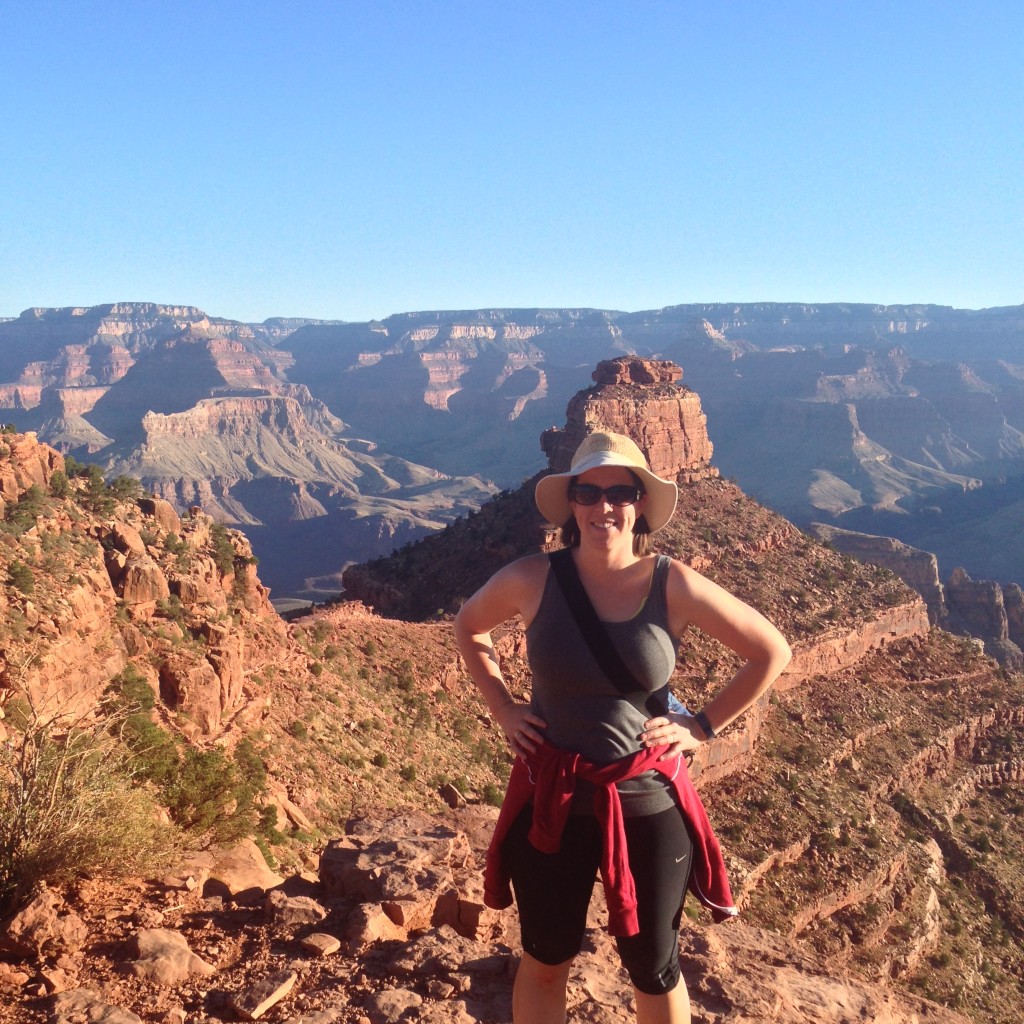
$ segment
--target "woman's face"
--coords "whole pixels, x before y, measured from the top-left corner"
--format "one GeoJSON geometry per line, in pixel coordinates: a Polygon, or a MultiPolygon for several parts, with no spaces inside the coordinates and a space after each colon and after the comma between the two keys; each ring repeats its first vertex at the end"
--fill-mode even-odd
{"type": "MultiPolygon", "coordinates": [[[[635,503],[623,506],[612,505],[604,495],[595,505],[582,505],[570,498],[572,509],[581,533],[581,542],[611,547],[621,543],[632,545],[633,527],[638,516],[642,514],[646,501],[646,494],[635,503]]],[[[577,484],[586,484],[604,488],[620,485],[636,487],[636,480],[631,472],[624,467],[599,467],[583,474],[577,478],[577,484]]]]}

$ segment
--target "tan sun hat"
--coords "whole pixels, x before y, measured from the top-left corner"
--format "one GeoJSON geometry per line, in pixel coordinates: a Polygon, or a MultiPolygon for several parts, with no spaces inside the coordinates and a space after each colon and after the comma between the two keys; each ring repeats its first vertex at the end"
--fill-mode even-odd
{"type": "Polygon", "coordinates": [[[629,468],[643,483],[648,497],[644,513],[652,533],[659,530],[669,521],[674,511],[678,496],[678,489],[675,482],[663,479],[652,473],[642,452],[633,440],[625,435],[609,432],[599,432],[588,435],[575,451],[569,472],[548,475],[539,481],[535,489],[535,500],[539,509],[548,521],[559,527],[569,519],[571,512],[568,492],[570,479],[598,467],[612,466],[629,468]]]}

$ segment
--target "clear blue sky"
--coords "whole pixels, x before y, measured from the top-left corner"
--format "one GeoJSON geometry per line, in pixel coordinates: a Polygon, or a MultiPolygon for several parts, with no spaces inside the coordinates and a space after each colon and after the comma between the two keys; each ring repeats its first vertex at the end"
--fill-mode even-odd
{"type": "Polygon", "coordinates": [[[693,301],[935,302],[973,308],[1024,303],[1024,5],[1018,0],[959,2],[900,0],[515,0],[386,0],[191,2],[13,0],[1,6],[0,315],[15,315],[26,307],[145,300],[197,305],[216,315],[253,321],[280,314],[359,320],[407,310],[496,306],[590,306],[635,310],[693,301]]]}

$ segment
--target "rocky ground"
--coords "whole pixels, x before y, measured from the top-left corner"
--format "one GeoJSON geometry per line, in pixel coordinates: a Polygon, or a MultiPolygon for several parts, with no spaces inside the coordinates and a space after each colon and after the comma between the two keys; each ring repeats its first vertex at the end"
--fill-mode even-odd
{"type": "MultiPolygon", "coordinates": [[[[46,891],[6,928],[7,955],[0,978],[7,1005],[0,1018],[13,1024],[100,1022],[211,1022],[259,1019],[296,1024],[388,1024],[396,1020],[494,1024],[510,1020],[511,987],[517,963],[513,915],[481,908],[476,864],[493,815],[474,808],[450,814],[448,822],[414,813],[359,821],[353,832],[330,843],[316,870],[275,878],[250,845],[216,858],[199,856],[162,880],[115,885],[84,879],[62,897],[46,891]]],[[[698,1024],[817,1021],[955,1024],[968,1019],[927,1001],[833,972],[781,935],[742,923],[715,926],[685,918],[681,957],[698,1024]]],[[[584,949],[573,970],[569,998],[572,1020],[604,1024],[632,1019],[628,982],[616,959],[613,942],[600,926],[604,909],[598,887],[584,949]]]]}

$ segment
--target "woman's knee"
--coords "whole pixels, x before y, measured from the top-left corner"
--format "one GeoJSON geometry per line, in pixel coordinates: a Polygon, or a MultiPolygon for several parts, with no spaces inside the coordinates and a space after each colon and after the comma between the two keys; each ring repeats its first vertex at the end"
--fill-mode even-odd
{"type": "Polygon", "coordinates": [[[526,981],[535,986],[546,988],[555,988],[564,987],[567,982],[573,961],[573,956],[561,963],[553,964],[547,964],[524,952],[521,957],[517,973],[517,982],[521,980],[526,981]]]}
{"type": "Polygon", "coordinates": [[[635,988],[643,993],[654,996],[666,995],[674,990],[681,982],[681,973],[677,951],[658,968],[649,962],[623,957],[623,963],[635,988]]]}

